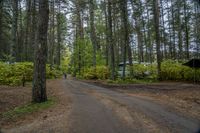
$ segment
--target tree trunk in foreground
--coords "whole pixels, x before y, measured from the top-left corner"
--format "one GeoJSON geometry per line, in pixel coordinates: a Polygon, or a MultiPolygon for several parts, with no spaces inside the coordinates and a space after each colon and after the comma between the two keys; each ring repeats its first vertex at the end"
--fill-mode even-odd
{"type": "Polygon", "coordinates": [[[46,67],[47,49],[47,35],[48,23],[49,15],[48,4],[48,0],[40,0],[39,3],[39,24],[37,41],[36,45],[34,61],[34,72],[32,94],[32,98],[33,102],[43,102],[47,100],[46,89],[46,67]]]}

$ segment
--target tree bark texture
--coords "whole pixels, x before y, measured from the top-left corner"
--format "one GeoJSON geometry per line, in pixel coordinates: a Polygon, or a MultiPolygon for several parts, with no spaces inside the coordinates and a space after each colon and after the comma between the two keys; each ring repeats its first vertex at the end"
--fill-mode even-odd
{"type": "Polygon", "coordinates": [[[35,51],[34,68],[33,85],[32,98],[33,102],[43,102],[47,100],[46,87],[46,67],[47,49],[47,35],[48,25],[49,13],[48,0],[40,0],[39,3],[39,15],[38,30],[38,34],[36,47],[35,51]]]}

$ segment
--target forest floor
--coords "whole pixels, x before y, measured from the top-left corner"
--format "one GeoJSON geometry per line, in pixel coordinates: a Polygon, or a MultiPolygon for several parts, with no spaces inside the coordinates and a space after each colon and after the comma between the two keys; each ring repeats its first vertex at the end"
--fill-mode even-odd
{"type": "Polygon", "coordinates": [[[48,80],[47,83],[47,94],[49,98],[53,98],[55,101],[55,105],[52,106],[46,109],[42,109],[34,112],[33,113],[25,114],[22,116],[10,119],[4,118],[1,114],[10,110],[12,110],[16,107],[22,106],[31,103],[31,99],[32,93],[31,85],[27,85],[27,87],[16,87],[0,86],[0,133],[37,133],[58,132],[67,132],[68,129],[67,124],[68,126],[68,121],[67,121],[71,108],[71,102],[72,102],[68,92],[64,88],[63,84],[63,80],[57,79],[59,80],[48,80]]]}
{"type": "MultiPolygon", "coordinates": [[[[56,133],[54,132],[63,133],[117,133],[115,132],[124,133],[141,132],[158,133],[162,132],[167,133],[171,132],[190,133],[197,132],[198,128],[200,128],[200,85],[172,82],[166,82],[146,84],[132,84],[124,85],[108,84],[103,81],[96,81],[80,80],[70,79],[65,80],[61,79],[55,80],[48,80],[47,84],[48,96],[56,98],[56,105],[47,109],[38,111],[12,120],[2,119],[0,114],[0,132],[11,133],[47,133],[56,133]]],[[[14,87],[0,86],[0,113],[5,112],[16,107],[29,103],[31,100],[31,86],[23,87],[14,87]]]]}

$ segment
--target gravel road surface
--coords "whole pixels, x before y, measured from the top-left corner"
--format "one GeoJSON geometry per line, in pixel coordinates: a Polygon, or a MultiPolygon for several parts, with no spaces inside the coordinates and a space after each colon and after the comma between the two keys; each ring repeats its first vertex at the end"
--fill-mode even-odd
{"type": "Polygon", "coordinates": [[[144,96],[131,95],[114,90],[107,87],[100,87],[90,83],[88,83],[81,81],[71,79],[63,80],[54,80],[48,83],[48,89],[53,91],[55,96],[58,97],[58,105],[42,112],[34,113],[40,116],[33,118],[35,116],[32,114],[28,117],[23,119],[22,124],[17,124],[6,129],[2,129],[2,131],[0,126],[0,132],[7,133],[200,133],[200,123],[199,118],[190,117],[189,113],[183,114],[174,109],[174,106],[170,106],[165,104],[161,102],[157,102],[144,96]],[[32,119],[28,120],[31,116],[32,119]]]}
{"type": "Polygon", "coordinates": [[[178,113],[168,107],[140,97],[128,96],[128,95],[111,90],[86,83],[80,81],[72,80],[66,80],[66,89],[69,89],[71,93],[73,102],[72,109],[72,113],[69,120],[70,122],[70,127],[69,131],[72,133],[117,133],[150,132],[161,132],[184,133],[197,133],[200,126],[200,121],[188,117],[178,113]]]}

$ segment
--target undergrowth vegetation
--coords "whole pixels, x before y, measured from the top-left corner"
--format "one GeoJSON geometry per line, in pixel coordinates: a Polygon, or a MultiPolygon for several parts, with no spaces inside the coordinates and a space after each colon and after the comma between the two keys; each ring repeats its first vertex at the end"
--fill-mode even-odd
{"type": "Polygon", "coordinates": [[[170,60],[166,60],[168,61],[164,61],[161,66],[161,78],[164,80],[168,80],[185,81],[191,81],[195,80],[196,81],[200,81],[200,69],[194,69],[187,66],[181,65],[183,64],[176,61],[170,60]]]}
{"type": "Polygon", "coordinates": [[[14,108],[14,109],[9,111],[2,114],[2,117],[5,119],[10,119],[14,118],[30,113],[34,112],[39,110],[46,109],[54,105],[56,101],[54,100],[56,99],[49,99],[48,101],[40,103],[29,103],[29,104],[14,108]]]}
{"type": "Polygon", "coordinates": [[[85,71],[83,75],[83,78],[88,79],[100,79],[104,80],[109,78],[109,69],[107,67],[103,66],[98,66],[95,68],[93,67],[85,69],[85,71]]]}
{"type": "MultiPolygon", "coordinates": [[[[0,62],[0,84],[3,85],[8,85],[15,86],[22,85],[23,80],[28,81],[32,81],[33,77],[33,63],[27,62],[18,63],[10,64],[0,62]]],[[[169,60],[167,60],[162,62],[161,69],[161,78],[162,80],[183,81],[200,81],[200,69],[194,69],[183,65],[177,61],[169,60]]],[[[157,77],[157,68],[156,64],[134,64],[132,68],[128,67],[127,68],[128,71],[133,70],[133,75],[127,75],[126,79],[122,80],[119,75],[116,81],[110,81],[108,80],[108,82],[113,83],[143,83],[156,81],[157,77]]],[[[80,75],[75,75],[79,78],[86,79],[95,79],[106,80],[110,78],[110,73],[109,68],[103,65],[98,65],[100,66],[96,66],[96,68],[92,67],[88,67],[83,70],[82,70],[80,75]]],[[[51,69],[50,65],[46,65],[46,77],[49,79],[60,77],[62,74],[62,72],[53,67],[51,69]]]]}
{"type": "MultiPolygon", "coordinates": [[[[180,62],[171,60],[165,60],[167,61],[163,61],[161,67],[161,79],[163,80],[182,81],[200,81],[200,69],[194,69],[187,66],[181,65],[184,63],[180,62]]],[[[131,68],[133,72],[133,75],[127,75],[126,79],[124,80],[121,79],[119,75],[118,75],[116,80],[114,81],[107,80],[109,81],[107,82],[114,83],[146,83],[153,82],[157,81],[157,65],[153,63],[154,64],[134,64],[132,68],[128,67],[127,66],[127,71],[130,71],[131,68]]],[[[89,79],[100,79],[102,80],[109,79],[110,75],[109,68],[104,66],[97,66],[96,69],[93,67],[85,68],[84,71],[82,69],[82,74],[77,76],[78,78],[89,79]]],[[[116,74],[118,73],[117,71],[116,74]]]]}
{"type": "MultiPolygon", "coordinates": [[[[6,85],[17,86],[22,84],[23,80],[28,81],[32,81],[33,77],[33,63],[27,62],[18,63],[10,64],[5,63],[1,62],[0,63],[0,84],[2,85],[6,85]]],[[[62,75],[61,71],[58,70],[54,68],[50,69],[50,65],[47,65],[46,68],[46,77],[50,79],[50,78],[54,78],[58,77],[62,75]]]]}

